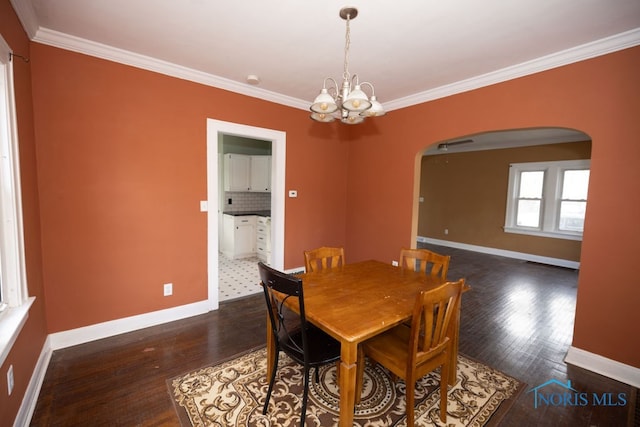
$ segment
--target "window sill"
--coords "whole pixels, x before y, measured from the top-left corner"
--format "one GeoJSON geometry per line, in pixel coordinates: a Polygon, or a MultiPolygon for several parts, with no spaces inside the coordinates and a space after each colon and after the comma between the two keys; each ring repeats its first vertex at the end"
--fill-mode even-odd
{"type": "Polygon", "coordinates": [[[582,235],[546,231],[534,230],[529,230],[518,228],[504,227],[504,232],[509,233],[528,235],[536,236],[541,237],[561,239],[577,241],[582,241],[582,235]]]}
{"type": "Polygon", "coordinates": [[[31,307],[36,297],[30,297],[21,306],[15,307],[7,307],[0,315],[0,366],[4,363],[9,354],[9,353],[28,317],[30,307],[31,307]]]}

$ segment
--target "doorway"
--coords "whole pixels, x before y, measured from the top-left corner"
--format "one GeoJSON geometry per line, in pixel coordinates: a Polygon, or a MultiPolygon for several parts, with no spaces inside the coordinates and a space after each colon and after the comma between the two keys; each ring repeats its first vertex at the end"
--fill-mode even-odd
{"type": "MultiPolygon", "coordinates": [[[[262,253],[260,259],[258,255],[257,239],[259,229],[261,241],[264,245],[260,247],[261,251],[268,249],[268,239],[270,225],[271,191],[253,189],[249,191],[245,188],[239,189],[229,188],[232,183],[226,184],[225,177],[229,173],[225,168],[231,164],[234,157],[243,171],[247,171],[244,167],[246,158],[251,172],[256,161],[261,172],[265,170],[270,171],[271,167],[265,168],[263,164],[271,164],[272,142],[226,134],[221,134],[218,146],[219,165],[219,254],[219,298],[220,302],[243,297],[261,292],[259,273],[256,266],[259,261],[271,262],[269,253],[262,253]],[[254,247],[254,253],[250,256],[237,257],[230,254],[228,244],[231,239],[224,236],[225,231],[233,233],[231,222],[247,220],[247,224],[241,230],[252,230],[247,234],[252,236],[249,241],[254,247]],[[251,225],[255,218],[244,216],[248,213],[260,214],[260,224],[251,225]],[[225,220],[230,223],[223,226],[225,220]]],[[[268,182],[260,181],[266,187],[268,182]]]]}
{"type": "Polygon", "coordinates": [[[219,152],[220,141],[226,136],[232,136],[271,142],[271,171],[271,265],[277,269],[284,269],[284,216],[286,137],[285,132],[233,123],[207,119],[207,184],[208,218],[207,222],[208,270],[208,295],[209,309],[214,310],[218,308],[220,299],[219,292],[220,271],[219,266],[219,246],[220,224],[223,207],[220,202],[222,183],[220,177],[221,166],[219,152]]]}

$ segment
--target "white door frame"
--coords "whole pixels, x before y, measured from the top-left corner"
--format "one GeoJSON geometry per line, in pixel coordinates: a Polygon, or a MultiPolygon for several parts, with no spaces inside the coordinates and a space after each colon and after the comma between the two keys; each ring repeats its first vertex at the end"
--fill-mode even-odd
{"type": "Polygon", "coordinates": [[[219,306],[219,270],[218,266],[219,242],[218,234],[219,208],[219,176],[218,143],[220,134],[232,135],[268,141],[272,142],[271,197],[271,264],[275,269],[283,270],[284,266],[285,175],[286,157],[286,132],[211,119],[207,119],[207,218],[208,300],[209,310],[216,310],[219,306]]]}

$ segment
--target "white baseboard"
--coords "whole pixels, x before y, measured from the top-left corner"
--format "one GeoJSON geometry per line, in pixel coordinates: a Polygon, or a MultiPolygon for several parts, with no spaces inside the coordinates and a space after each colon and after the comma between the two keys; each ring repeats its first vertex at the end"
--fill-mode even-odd
{"type": "Polygon", "coordinates": [[[417,241],[423,243],[455,248],[501,256],[511,258],[551,265],[574,269],[580,269],[580,263],[575,261],[542,256],[494,248],[455,242],[418,236],[417,241]]]}
{"type": "Polygon", "coordinates": [[[53,351],[64,348],[112,336],[170,322],[181,319],[206,313],[209,311],[209,302],[205,300],[199,302],[157,311],[101,323],[48,335],[22,401],[21,406],[14,422],[14,427],[29,426],[36,406],[38,397],[53,351]]]}
{"type": "Polygon", "coordinates": [[[17,415],[14,422],[14,427],[26,427],[30,425],[32,416],[36,406],[38,398],[51,357],[52,351],[49,337],[47,337],[44,344],[30,380],[17,415]]]}
{"type": "Polygon", "coordinates": [[[55,350],[88,342],[161,324],[189,317],[206,313],[209,311],[209,303],[207,300],[139,315],[119,319],[61,332],[55,333],[49,335],[52,350],[55,350]]]}
{"type": "Polygon", "coordinates": [[[577,366],[605,376],[612,379],[628,384],[636,388],[640,388],[640,369],[629,365],[624,364],[608,358],[571,346],[568,351],[564,361],[569,364],[577,366]]]}

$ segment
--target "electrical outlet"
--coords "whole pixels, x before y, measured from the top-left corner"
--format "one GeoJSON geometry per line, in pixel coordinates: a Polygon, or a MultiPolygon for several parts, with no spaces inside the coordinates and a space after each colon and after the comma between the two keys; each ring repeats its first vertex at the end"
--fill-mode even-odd
{"type": "Polygon", "coordinates": [[[14,382],[13,365],[10,365],[8,370],[7,373],[7,379],[8,395],[11,395],[14,387],[14,382]]]}
{"type": "Polygon", "coordinates": [[[393,265],[391,266],[395,266],[397,267],[399,265],[398,262],[399,261],[393,260],[391,264],[393,265]]]}
{"type": "Polygon", "coordinates": [[[173,292],[173,287],[172,283],[165,283],[163,286],[163,290],[164,296],[171,296],[173,292]]]}

